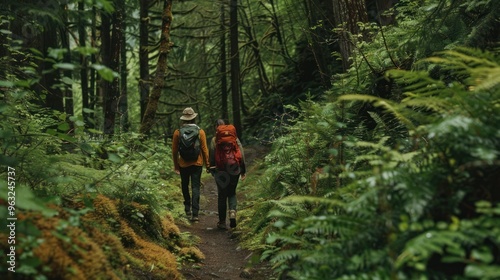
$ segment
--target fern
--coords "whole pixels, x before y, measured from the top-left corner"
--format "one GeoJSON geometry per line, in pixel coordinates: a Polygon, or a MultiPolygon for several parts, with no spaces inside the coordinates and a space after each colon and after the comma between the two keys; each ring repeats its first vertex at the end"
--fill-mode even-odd
{"type": "MultiPolygon", "coordinates": [[[[275,265],[281,276],[297,279],[348,279],[392,278],[411,279],[419,278],[446,279],[476,278],[493,279],[498,276],[498,246],[499,242],[498,211],[498,197],[495,190],[500,154],[498,97],[500,89],[496,82],[488,83],[488,87],[475,87],[483,80],[469,78],[482,71],[484,65],[491,67],[493,73],[499,67],[489,54],[471,51],[461,51],[462,55],[443,53],[441,57],[452,55],[453,59],[427,60],[421,63],[439,62],[447,67],[426,64],[432,69],[425,78],[422,73],[392,71],[388,74],[410,90],[406,98],[397,102],[364,95],[348,95],[340,100],[372,102],[387,109],[395,117],[396,123],[388,122],[377,113],[371,114],[380,129],[368,140],[351,138],[343,142],[347,157],[340,176],[343,183],[340,188],[329,184],[324,196],[291,195],[274,202],[275,206],[268,216],[273,232],[267,243],[269,247],[265,254],[275,265]],[[429,76],[439,76],[440,71],[447,73],[447,83],[429,76]],[[494,204],[479,203],[476,208],[470,206],[483,199],[490,199],[494,204]],[[399,129],[397,121],[405,126],[406,132],[391,133],[399,129]],[[407,83],[414,73],[414,83],[407,83]],[[471,261],[473,255],[481,260],[471,261]],[[470,57],[470,53],[477,55],[476,59],[470,57]]],[[[319,117],[308,117],[289,130],[301,130],[311,123],[317,123],[319,117]]],[[[304,154],[290,152],[286,163],[299,164],[293,158],[304,154]]],[[[287,181],[287,188],[293,189],[298,181],[287,181]]],[[[319,132],[315,139],[325,139],[319,132]]],[[[324,127],[332,127],[330,122],[324,127]]],[[[332,161],[330,167],[338,162],[332,161]]]]}
{"type": "Polygon", "coordinates": [[[459,271],[470,278],[491,279],[495,279],[499,277],[500,273],[499,266],[494,264],[495,248],[490,246],[484,246],[484,242],[491,242],[496,246],[500,245],[499,233],[499,229],[494,225],[500,222],[498,213],[499,205],[495,209],[488,203],[481,202],[477,204],[478,210],[486,215],[474,219],[459,221],[456,218],[454,223],[441,223],[436,225],[430,223],[431,227],[425,228],[422,233],[408,241],[404,249],[396,262],[397,267],[409,266],[416,268],[414,276],[418,275],[419,270],[430,265],[429,260],[432,257],[439,256],[435,261],[439,261],[445,264],[461,263],[463,271],[459,271]]]}

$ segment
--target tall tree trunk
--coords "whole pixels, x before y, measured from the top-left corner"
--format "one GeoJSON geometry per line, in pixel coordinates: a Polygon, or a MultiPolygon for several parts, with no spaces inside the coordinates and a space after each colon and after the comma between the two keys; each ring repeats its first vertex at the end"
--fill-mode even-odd
{"type": "Polygon", "coordinates": [[[149,22],[149,8],[150,0],[140,0],[140,31],[139,39],[140,43],[139,58],[139,73],[140,77],[139,82],[140,110],[140,119],[142,123],[148,102],[149,97],[150,85],[149,60],[149,34],[148,30],[149,22]]]}
{"type": "Polygon", "coordinates": [[[172,44],[170,41],[170,31],[172,19],[172,0],[164,0],[164,6],[162,14],[162,26],[160,42],[157,68],[153,83],[153,87],[141,125],[140,129],[140,133],[144,134],[149,133],[155,122],[155,118],[160,97],[165,85],[165,76],[167,69],[167,57],[172,44]]]}
{"type": "Polygon", "coordinates": [[[242,125],[240,107],[240,80],[239,57],[238,27],[238,19],[237,15],[238,11],[238,0],[230,0],[230,41],[231,63],[231,89],[232,103],[233,123],[237,131],[239,137],[242,138],[242,125]]]}
{"type": "Polygon", "coordinates": [[[120,22],[120,30],[121,30],[119,39],[120,43],[120,73],[120,92],[118,105],[119,107],[120,125],[122,132],[128,132],[130,127],[128,115],[128,104],[127,81],[128,83],[127,74],[128,74],[127,67],[127,54],[125,30],[126,30],[125,11],[125,0],[117,0],[119,1],[118,5],[122,18],[120,22]]]}
{"type": "MultiPolygon", "coordinates": [[[[59,71],[53,69],[53,63],[45,61],[40,64],[40,73],[47,72],[40,77],[42,77],[39,84],[39,93],[46,93],[45,105],[46,107],[62,112],[64,112],[63,94],[59,87],[53,88],[51,87],[57,83],[58,75],[59,71]]],[[[48,56],[48,48],[59,48],[57,35],[58,33],[56,30],[52,29],[49,24],[42,33],[42,37],[41,43],[42,45],[40,49],[44,51],[45,56],[48,56]]]]}
{"type": "Polygon", "coordinates": [[[276,37],[281,49],[281,54],[284,58],[287,63],[293,62],[290,56],[285,43],[283,37],[277,14],[275,5],[274,0],[269,0],[272,10],[271,14],[273,27],[276,32],[276,37]]]}
{"type": "MultiPolygon", "coordinates": [[[[120,52],[120,42],[119,38],[121,37],[120,23],[122,19],[122,16],[118,10],[111,15],[104,13],[102,17],[101,31],[103,59],[104,64],[114,71],[118,71],[120,52]]],[[[116,78],[111,81],[104,81],[103,87],[104,115],[104,133],[107,135],[113,135],[115,130],[116,115],[118,108],[118,101],[119,91],[118,80],[116,78]]]]}
{"type": "Polygon", "coordinates": [[[325,88],[329,88],[330,84],[331,74],[328,65],[329,59],[332,53],[325,47],[326,45],[324,41],[326,36],[325,31],[326,26],[329,26],[329,14],[325,12],[326,1],[332,1],[330,0],[306,0],[304,3],[306,11],[309,28],[309,43],[311,52],[314,57],[321,83],[325,88]],[[321,22],[321,27],[317,25],[321,22]]]}
{"type": "Polygon", "coordinates": [[[220,59],[221,67],[220,65],[221,88],[221,106],[222,104],[221,113],[221,117],[224,119],[228,119],[229,116],[228,111],[228,98],[227,75],[227,64],[226,41],[226,36],[225,15],[226,11],[224,2],[221,2],[220,13],[220,30],[221,34],[220,41],[220,59]]]}
{"type": "MultiPolygon", "coordinates": [[[[104,121],[104,125],[103,132],[106,134],[111,134],[114,130],[114,114],[112,111],[111,100],[112,102],[111,89],[111,82],[104,79],[101,77],[99,78],[100,82],[100,96],[102,96],[103,104],[104,121]]],[[[109,13],[103,13],[101,17],[100,35],[101,39],[101,58],[103,64],[109,67],[111,64],[111,55],[109,52],[111,48],[111,21],[109,13]]]]}
{"type": "Polygon", "coordinates": [[[392,8],[395,4],[399,2],[399,0],[376,0],[375,3],[376,3],[377,13],[377,17],[379,21],[380,25],[386,26],[387,25],[392,24],[395,20],[395,16],[394,14],[388,15],[386,15],[383,13],[392,8]]]}
{"type": "MultiPolygon", "coordinates": [[[[251,9],[250,0],[247,0],[247,6],[249,7],[249,11],[250,15],[246,17],[246,26],[243,27],[248,37],[250,44],[249,44],[252,49],[253,54],[259,77],[259,83],[261,92],[265,96],[269,96],[269,90],[270,84],[263,61],[261,55],[260,51],[260,47],[255,34],[254,24],[253,17],[251,9]]],[[[245,108],[243,105],[242,103],[242,107],[245,108]]]]}
{"type": "MultiPolygon", "coordinates": [[[[69,40],[69,33],[67,32],[65,27],[71,25],[68,21],[68,9],[67,4],[62,4],[61,8],[63,15],[63,25],[60,29],[61,45],[62,48],[68,50],[64,55],[64,63],[71,63],[71,52],[69,40]]],[[[64,93],[64,100],[65,112],[68,117],[74,115],[74,108],[73,93],[71,85],[65,85],[63,95],[64,93]]],[[[65,70],[67,71],[63,71],[63,75],[68,78],[72,79],[72,71],[65,70]]]]}
{"type": "MultiPolygon", "coordinates": [[[[21,45],[22,50],[13,52],[9,55],[13,58],[9,62],[9,68],[3,68],[2,71],[9,69],[13,71],[18,75],[26,65],[37,65],[37,74],[41,79],[32,88],[37,98],[36,103],[41,106],[55,110],[60,112],[64,112],[64,108],[63,95],[60,87],[53,86],[59,84],[60,72],[53,68],[54,64],[53,57],[49,57],[49,49],[59,49],[60,45],[59,28],[54,21],[47,21],[43,23],[37,22],[37,17],[30,12],[36,8],[36,4],[23,1],[2,1],[2,12],[8,13],[8,16],[2,18],[5,24],[10,23],[10,32],[9,36],[11,40],[6,41],[6,46],[10,45],[13,46],[21,45]],[[39,51],[45,59],[40,60],[38,56],[29,58],[25,54],[28,49],[35,49],[39,51]],[[18,42],[13,44],[12,39],[18,42]]],[[[51,5],[52,10],[55,15],[61,13],[59,4],[47,3],[51,5]]],[[[10,49],[8,46],[6,51],[10,49]]]]}
{"type": "MultiPolygon", "coordinates": [[[[80,64],[81,68],[80,71],[81,89],[82,95],[83,119],[86,127],[88,127],[90,122],[89,119],[89,114],[87,110],[90,108],[89,103],[89,96],[88,73],[88,63],[87,56],[80,54],[80,64]]],[[[80,47],[86,47],[86,40],[87,36],[85,28],[85,21],[83,15],[85,8],[85,4],[83,0],[78,3],[78,13],[80,16],[78,20],[78,29],[79,43],[80,47]]]]}
{"type": "Polygon", "coordinates": [[[336,26],[340,27],[339,36],[339,43],[342,60],[342,65],[345,72],[350,66],[351,62],[349,60],[353,50],[355,42],[352,42],[350,34],[359,34],[358,22],[367,22],[368,20],[365,0],[333,0],[333,10],[336,26]]]}
{"type": "MultiPolygon", "coordinates": [[[[112,28],[113,26],[111,41],[111,63],[109,66],[114,72],[120,73],[121,49],[122,38],[124,31],[122,28],[124,19],[123,8],[117,8],[113,14],[112,19],[112,28]]],[[[113,126],[112,130],[110,130],[112,135],[115,129],[116,118],[119,111],[120,83],[118,78],[114,78],[111,84],[111,90],[108,101],[111,107],[110,116],[113,126]]],[[[114,0],[115,6],[119,7],[121,0],[114,0]]]]}
{"type": "MultiPolygon", "coordinates": [[[[88,117],[89,123],[88,127],[94,129],[96,128],[95,113],[95,109],[97,102],[97,93],[96,89],[97,87],[96,70],[92,66],[89,70],[90,81],[89,82],[89,112],[90,112],[88,117]]],[[[97,34],[97,28],[96,24],[97,18],[97,9],[94,4],[92,8],[91,32],[91,46],[96,48],[97,34]]],[[[95,64],[97,60],[96,58],[96,54],[90,54],[90,65],[95,64]]]]}
{"type": "MultiPolygon", "coordinates": [[[[351,42],[350,34],[359,34],[358,22],[367,22],[368,20],[366,5],[364,0],[333,0],[333,6],[334,22],[335,26],[340,27],[339,36],[339,44],[342,61],[342,67],[345,72],[350,67],[351,63],[350,59],[355,42],[351,42]]],[[[339,162],[343,164],[345,155],[345,146],[341,141],[338,146],[339,154],[339,162]]],[[[342,119],[344,118],[345,112],[344,103],[341,103],[341,109],[342,119]]]]}

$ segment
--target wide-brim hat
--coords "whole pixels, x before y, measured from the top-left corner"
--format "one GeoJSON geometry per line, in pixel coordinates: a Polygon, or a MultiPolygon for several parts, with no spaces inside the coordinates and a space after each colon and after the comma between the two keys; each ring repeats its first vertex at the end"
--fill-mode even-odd
{"type": "Polygon", "coordinates": [[[196,118],[198,114],[190,107],[188,107],[183,110],[182,115],[180,118],[182,120],[191,120],[196,118]]]}

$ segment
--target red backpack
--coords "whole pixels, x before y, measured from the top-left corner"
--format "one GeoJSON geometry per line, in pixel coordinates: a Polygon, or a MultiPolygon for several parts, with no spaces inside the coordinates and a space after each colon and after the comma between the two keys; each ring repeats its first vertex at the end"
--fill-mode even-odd
{"type": "Polygon", "coordinates": [[[239,174],[239,169],[240,163],[242,159],[242,155],[237,142],[237,135],[235,127],[232,125],[219,125],[216,130],[216,138],[215,157],[216,167],[220,170],[224,170],[229,172],[239,174]]]}

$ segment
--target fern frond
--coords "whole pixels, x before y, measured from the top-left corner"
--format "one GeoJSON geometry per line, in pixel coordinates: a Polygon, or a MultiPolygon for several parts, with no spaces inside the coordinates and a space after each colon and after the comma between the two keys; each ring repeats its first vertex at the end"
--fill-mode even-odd
{"type": "Polygon", "coordinates": [[[302,254],[304,252],[301,250],[289,250],[285,251],[282,251],[277,254],[271,261],[278,262],[286,261],[296,258],[302,254]]]}
{"type": "Polygon", "coordinates": [[[460,49],[454,50],[450,50],[438,53],[442,56],[436,57],[431,57],[422,61],[437,64],[444,68],[455,72],[459,74],[464,74],[470,77],[466,81],[471,91],[485,90],[489,90],[499,85],[500,83],[500,65],[489,54],[477,51],[472,51],[469,49],[460,49]]]}
{"type": "Polygon", "coordinates": [[[353,101],[372,102],[375,106],[384,108],[388,112],[392,114],[409,129],[413,129],[415,127],[411,120],[407,116],[407,115],[402,113],[405,109],[397,104],[398,103],[385,99],[369,95],[357,94],[350,94],[348,95],[344,95],[339,98],[340,101],[353,101]]]}
{"type": "Polygon", "coordinates": [[[432,97],[422,98],[412,93],[406,93],[407,97],[401,101],[405,106],[416,108],[414,109],[421,108],[425,110],[429,110],[438,113],[436,114],[441,114],[446,113],[449,109],[451,105],[450,101],[442,98],[436,97],[430,96],[432,97]]]}
{"type": "Polygon", "coordinates": [[[476,68],[474,72],[472,72],[472,79],[473,84],[468,88],[472,91],[481,91],[485,90],[486,91],[494,88],[500,85],[500,66],[496,64],[495,68],[490,68],[480,67],[476,68]]]}
{"type": "Polygon", "coordinates": [[[432,96],[436,95],[436,93],[443,94],[443,89],[445,92],[448,88],[444,82],[439,80],[434,79],[429,76],[429,72],[427,70],[423,71],[409,71],[394,69],[387,71],[386,75],[390,78],[400,83],[404,86],[405,91],[415,94],[421,97],[425,97],[432,96]]]}
{"type": "Polygon", "coordinates": [[[372,119],[376,122],[377,126],[378,127],[382,128],[387,131],[388,127],[385,123],[380,116],[380,115],[375,112],[373,112],[369,111],[368,113],[372,119]]]}
{"type": "Polygon", "coordinates": [[[308,196],[288,196],[290,197],[283,198],[280,202],[289,203],[302,204],[306,203],[315,204],[319,204],[327,206],[331,206],[340,207],[344,206],[344,202],[338,200],[320,197],[308,196]]]}

